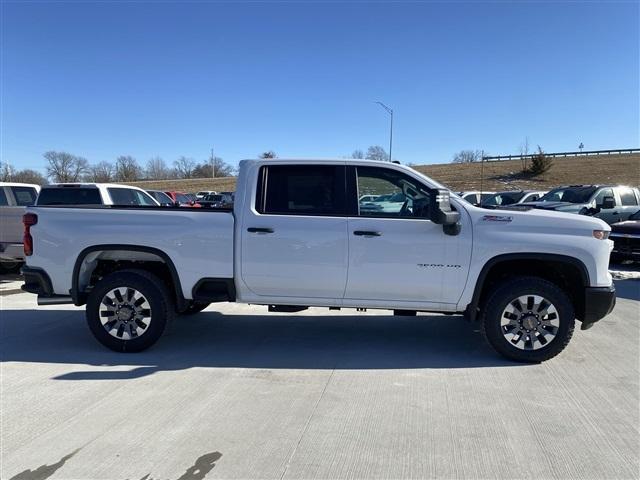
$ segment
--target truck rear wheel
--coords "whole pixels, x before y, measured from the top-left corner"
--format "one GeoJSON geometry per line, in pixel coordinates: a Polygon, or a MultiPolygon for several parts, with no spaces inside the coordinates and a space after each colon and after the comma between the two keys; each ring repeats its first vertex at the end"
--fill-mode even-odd
{"type": "Polygon", "coordinates": [[[86,316],[89,328],[100,343],[114,351],[123,352],[139,352],[153,345],[162,335],[174,312],[173,302],[162,282],[155,276],[143,270],[125,270],[108,275],[95,286],[89,295],[86,308],[86,316]]]}
{"type": "Polygon", "coordinates": [[[554,357],[568,345],[574,331],[575,315],[573,306],[567,295],[556,285],[546,280],[536,277],[522,277],[506,281],[498,286],[485,303],[481,320],[485,337],[493,348],[507,358],[520,362],[541,362],[554,357]]]}

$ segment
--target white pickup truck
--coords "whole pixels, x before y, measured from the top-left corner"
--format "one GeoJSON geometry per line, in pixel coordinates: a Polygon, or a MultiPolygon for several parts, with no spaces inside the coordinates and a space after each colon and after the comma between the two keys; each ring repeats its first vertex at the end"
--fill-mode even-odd
{"type": "Polygon", "coordinates": [[[404,165],[364,160],[242,160],[233,210],[147,207],[91,206],[30,206],[24,218],[26,259],[24,290],[38,294],[39,304],[68,303],[85,306],[89,328],[102,344],[117,351],[141,351],[156,342],[175,313],[197,312],[212,302],[228,301],[264,305],[271,311],[296,312],[308,307],[393,309],[396,315],[414,315],[418,311],[465,315],[471,322],[479,321],[489,343],[504,356],[519,361],[540,362],[556,355],[569,343],[577,318],[585,330],[611,311],[615,303],[615,290],[607,267],[612,244],[607,238],[611,229],[605,222],[590,217],[539,210],[500,211],[478,208],[449,193],[441,184],[404,165]],[[383,199],[400,194],[405,198],[393,208],[370,208],[375,196],[383,199]],[[361,209],[360,198],[365,197],[367,208],[361,209]]]}

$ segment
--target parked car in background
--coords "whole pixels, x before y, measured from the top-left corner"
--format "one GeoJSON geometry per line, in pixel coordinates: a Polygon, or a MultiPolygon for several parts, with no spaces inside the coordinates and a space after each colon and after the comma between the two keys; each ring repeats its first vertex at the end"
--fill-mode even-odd
{"type": "Polygon", "coordinates": [[[212,194],[204,197],[203,199],[199,200],[199,204],[204,208],[227,208],[233,206],[233,199],[231,195],[227,194],[212,194]]]}
{"type": "Polygon", "coordinates": [[[61,183],[47,185],[42,188],[35,205],[44,206],[67,205],[103,205],[126,206],[160,206],[158,202],[146,192],[140,188],[126,185],[103,183],[61,183]]]}
{"type": "Polygon", "coordinates": [[[195,195],[198,200],[203,198],[208,195],[213,195],[219,193],[216,191],[200,191],[195,194],[195,195]]]}
{"type": "Polygon", "coordinates": [[[174,206],[175,204],[171,197],[170,197],[165,193],[161,191],[155,190],[145,190],[150,195],[162,206],[174,206]]]}
{"type": "Polygon", "coordinates": [[[524,204],[538,209],[550,210],[594,216],[601,219],[610,224],[626,220],[637,211],[640,205],[640,190],[625,186],[601,185],[573,185],[559,187],[550,191],[536,202],[524,204]]]}
{"type": "Polygon", "coordinates": [[[481,202],[480,206],[484,208],[495,208],[503,206],[521,204],[527,202],[532,202],[538,200],[546,193],[545,191],[527,190],[515,190],[509,191],[496,192],[485,199],[481,202]]]}
{"type": "Polygon", "coordinates": [[[362,195],[361,197],[360,195],[359,201],[360,203],[373,202],[380,196],[378,195],[362,195]]]}
{"type": "Polygon", "coordinates": [[[200,206],[199,202],[192,200],[188,195],[183,192],[171,191],[165,191],[164,193],[170,197],[175,204],[181,207],[194,207],[199,208],[200,206]]]}
{"type": "Polygon", "coordinates": [[[0,273],[5,273],[17,270],[24,260],[23,241],[23,231],[22,218],[25,212],[25,207],[35,204],[40,189],[40,185],[19,183],[0,182],[0,273]]]}
{"type": "Polygon", "coordinates": [[[611,229],[610,238],[614,243],[613,249],[611,255],[611,261],[615,262],[623,260],[640,260],[640,210],[638,210],[630,216],[628,220],[612,224],[611,229]]]}
{"type": "Polygon", "coordinates": [[[464,200],[465,200],[473,205],[478,206],[484,201],[494,194],[496,192],[490,191],[467,191],[465,192],[459,192],[458,195],[464,200]]]}

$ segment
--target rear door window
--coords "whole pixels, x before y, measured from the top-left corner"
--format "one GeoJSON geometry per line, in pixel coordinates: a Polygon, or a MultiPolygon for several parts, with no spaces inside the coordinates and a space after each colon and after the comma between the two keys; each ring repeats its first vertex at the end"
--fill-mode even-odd
{"type": "Polygon", "coordinates": [[[37,191],[34,187],[16,186],[12,186],[11,189],[15,199],[18,206],[26,206],[35,204],[36,199],[38,195],[37,191]]]}
{"type": "Polygon", "coordinates": [[[633,206],[638,205],[636,197],[634,191],[630,188],[621,188],[619,191],[621,199],[622,206],[633,206]]]}
{"type": "Polygon", "coordinates": [[[0,187],[0,206],[8,206],[8,201],[7,196],[3,187],[0,187]]]}
{"type": "Polygon", "coordinates": [[[300,215],[316,215],[321,216],[342,215],[346,214],[345,197],[345,167],[329,165],[270,165],[261,168],[259,182],[259,193],[256,200],[256,208],[260,213],[271,214],[300,215]]]}
{"type": "Polygon", "coordinates": [[[149,196],[144,193],[134,189],[124,188],[107,188],[108,192],[114,205],[129,206],[127,205],[142,206],[155,206],[156,204],[149,196]]]}
{"type": "Polygon", "coordinates": [[[70,187],[57,187],[53,188],[43,188],[40,193],[37,199],[37,205],[101,205],[102,202],[99,190],[96,188],[70,187]]]}

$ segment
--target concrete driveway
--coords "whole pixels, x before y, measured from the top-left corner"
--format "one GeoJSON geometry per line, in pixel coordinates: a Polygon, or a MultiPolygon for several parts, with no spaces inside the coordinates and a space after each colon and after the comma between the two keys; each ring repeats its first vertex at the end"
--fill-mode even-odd
{"type": "Polygon", "coordinates": [[[1,478],[6,479],[80,478],[85,479],[344,478],[639,478],[639,420],[640,280],[632,273],[617,282],[619,297],[614,313],[587,332],[577,330],[569,347],[557,358],[540,365],[521,365],[504,360],[485,345],[480,334],[461,318],[430,315],[396,319],[384,311],[361,314],[314,309],[298,314],[269,314],[264,307],[216,304],[197,316],[179,318],[155,348],[139,354],[118,354],[104,349],[92,338],[84,322],[83,311],[71,306],[37,307],[34,296],[18,292],[17,279],[0,279],[1,416],[1,478]]]}

